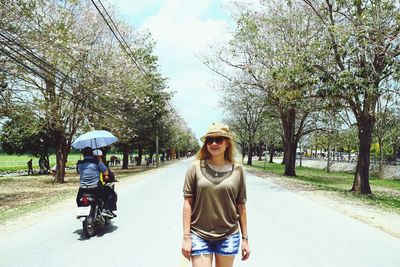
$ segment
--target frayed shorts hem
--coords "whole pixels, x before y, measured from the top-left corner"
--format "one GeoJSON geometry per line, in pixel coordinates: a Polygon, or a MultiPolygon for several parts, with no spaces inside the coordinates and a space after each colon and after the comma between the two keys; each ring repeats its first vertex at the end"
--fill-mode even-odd
{"type": "Polygon", "coordinates": [[[235,256],[239,253],[240,239],[240,234],[241,233],[237,232],[224,238],[220,240],[207,240],[200,237],[194,234],[191,234],[192,244],[192,251],[191,256],[207,255],[214,254],[224,256],[235,256]]]}

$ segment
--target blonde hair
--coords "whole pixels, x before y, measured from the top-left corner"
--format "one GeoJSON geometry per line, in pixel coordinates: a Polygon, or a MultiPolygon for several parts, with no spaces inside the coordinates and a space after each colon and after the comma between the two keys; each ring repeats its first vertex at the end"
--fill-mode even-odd
{"type": "MultiPolygon", "coordinates": [[[[227,138],[225,138],[227,145],[224,155],[225,160],[231,163],[241,163],[238,154],[235,144],[231,139],[227,138]]],[[[211,157],[212,157],[207,148],[207,144],[204,141],[203,145],[199,151],[197,152],[196,157],[198,160],[202,160],[211,159],[211,157]]]]}

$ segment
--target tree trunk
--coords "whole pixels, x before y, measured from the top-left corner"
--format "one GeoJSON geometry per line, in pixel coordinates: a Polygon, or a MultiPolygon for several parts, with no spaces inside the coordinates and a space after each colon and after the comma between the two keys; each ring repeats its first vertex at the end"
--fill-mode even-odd
{"type": "Polygon", "coordinates": [[[264,146],[263,143],[259,143],[258,158],[259,156],[258,160],[261,161],[262,161],[262,157],[263,149],[264,146]]]}
{"type": "Polygon", "coordinates": [[[330,142],[329,144],[330,140],[329,142],[330,138],[328,141],[328,145],[327,158],[327,167],[326,169],[329,174],[330,172],[330,168],[331,164],[330,159],[330,142]]]}
{"type": "Polygon", "coordinates": [[[44,158],[44,165],[46,169],[47,173],[49,172],[51,168],[50,166],[49,155],[46,155],[44,158]]]}
{"type": "Polygon", "coordinates": [[[244,161],[244,159],[246,155],[246,146],[243,144],[241,152],[242,152],[242,158],[244,161]]]}
{"type": "Polygon", "coordinates": [[[289,176],[296,176],[295,169],[296,155],[297,143],[295,142],[289,144],[287,149],[285,152],[286,156],[287,155],[285,159],[286,160],[285,165],[285,170],[284,175],[289,176]]]}
{"type": "Polygon", "coordinates": [[[253,152],[253,148],[252,150],[253,146],[250,144],[249,143],[248,150],[248,154],[247,165],[252,165],[252,160],[253,152]]]}
{"type": "Polygon", "coordinates": [[[67,158],[68,150],[67,152],[65,138],[61,132],[59,132],[55,134],[56,138],[55,139],[57,143],[56,144],[56,170],[55,181],[58,183],[64,183],[65,171],[66,162],[67,158]]]}
{"type": "Polygon", "coordinates": [[[372,140],[372,131],[374,124],[373,117],[368,114],[357,119],[358,129],[358,135],[360,143],[359,148],[358,158],[356,170],[355,177],[351,191],[363,194],[370,194],[372,193],[369,182],[370,153],[372,140]]]}
{"type": "Polygon", "coordinates": [[[285,170],[284,175],[289,176],[296,176],[295,169],[296,156],[297,142],[295,134],[295,120],[296,116],[295,109],[291,108],[281,114],[282,123],[283,127],[284,135],[284,158],[285,170]]]}
{"type": "Polygon", "coordinates": [[[274,145],[271,145],[269,151],[270,155],[269,156],[269,163],[273,163],[273,158],[275,150],[274,145]]]}
{"type": "Polygon", "coordinates": [[[171,149],[167,149],[167,150],[166,154],[167,152],[166,160],[168,160],[172,159],[172,158],[171,154],[172,156],[171,149]]]}
{"type": "Polygon", "coordinates": [[[123,156],[123,160],[122,169],[128,169],[129,157],[129,146],[125,144],[125,146],[124,144],[122,148],[123,156]]]}
{"type": "Polygon", "coordinates": [[[138,144],[138,157],[137,155],[138,159],[136,165],[139,166],[141,166],[142,159],[143,153],[143,148],[141,144],[138,144]]]}

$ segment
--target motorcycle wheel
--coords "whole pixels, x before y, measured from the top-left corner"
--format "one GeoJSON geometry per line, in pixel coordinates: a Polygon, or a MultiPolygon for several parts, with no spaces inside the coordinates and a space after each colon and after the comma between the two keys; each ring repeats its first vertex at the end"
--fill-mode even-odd
{"type": "Polygon", "coordinates": [[[85,236],[89,238],[95,235],[96,229],[94,221],[94,215],[92,214],[93,212],[91,211],[89,216],[87,217],[85,221],[82,222],[83,230],[85,236]]]}

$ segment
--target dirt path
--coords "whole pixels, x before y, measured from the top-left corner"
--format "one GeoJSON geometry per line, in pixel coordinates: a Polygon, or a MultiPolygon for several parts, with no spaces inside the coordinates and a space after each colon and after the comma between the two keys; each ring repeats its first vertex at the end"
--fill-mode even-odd
{"type": "Polygon", "coordinates": [[[400,214],[368,205],[359,201],[344,198],[337,193],[320,190],[301,181],[285,178],[285,177],[256,170],[247,168],[247,171],[255,174],[260,177],[262,177],[291,191],[295,192],[320,203],[348,216],[356,219],[381,230],[393,236],[400,238],[400,214]]]}

